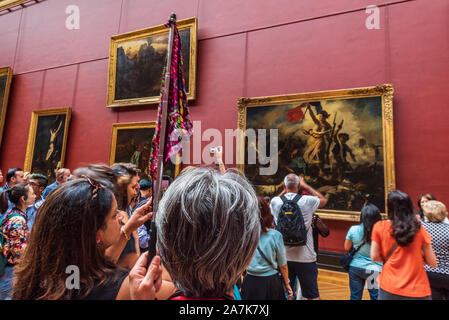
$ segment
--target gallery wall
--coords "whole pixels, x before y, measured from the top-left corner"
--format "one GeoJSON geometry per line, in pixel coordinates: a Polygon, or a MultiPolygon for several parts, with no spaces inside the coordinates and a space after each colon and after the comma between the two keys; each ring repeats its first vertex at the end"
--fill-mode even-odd
{"type": "MultiPolygon", "coordinates": [[[[449,100],[449,2],[445,0],[370,1],[364,0],[245,0],[163,0],[47,0],[30,7],[0,16],[0,67],[11,66],[14,74],[0,159],[0,168],[5,172],[9,167],[23,166],[32,110],[72,107],[72,114],[65,163],[71,170],[88,163],[109,162],[112,123],[156,121],[157,105],[115,109],[105,108],[110,36],[165,23],[173,10],[180,19],[198,17],[197,98],[190,105],[193,120],[201,121],[202,129],[215,128],[222,131],[237,128],[237,100],[241,97],[254,97],[373,86],[386,83],[394,84],[394,138],[397,188],[406,192],[415,200],[422,193],[432,193],[444,202],[449,203],[449,171],[446,166],[449,158],[449,114],[446,105],[449,100]],[[364,8],[374,3],[380,7],[380,29],[369,30],[364,26],[368,15],[364,8]],[[68,30],[65,25],[68,5],[77,5],[80,9],[80,30],[68,30]]],[[[331,236],[320,240],[320,250],[343,252],[344,237],[351,222],[325,220],[331,229],[331,236]]]]}

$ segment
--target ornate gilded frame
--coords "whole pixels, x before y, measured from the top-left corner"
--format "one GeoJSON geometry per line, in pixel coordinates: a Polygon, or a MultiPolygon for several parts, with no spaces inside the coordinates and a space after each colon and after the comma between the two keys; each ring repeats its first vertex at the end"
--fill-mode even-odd
{"type": "MultiPolygon", "coordinates": [[[[393,96],[394,90],[392,84],[385,84],[377,86],[340,90],[316,92],[289,95],[271,96],[252,98],[240,98],[238,101],[238,121],[239,135],[237,138],[237,159],[245,159],[245,136],[247,108],[259,106],[301,102],[309,102],[323,100],[341,99],[371,97],[381,96],[382,100],[383,158],[384,156],[384,178],[385,202],[390,191],[394,190],[396,186],[395,179],[394,148],[393,123],[393,96]]],[[[321,209],[317,213],[323,218],[332,220],[355,221],[359,221],[360,217],[360,212],[354,211],[327,210],[321,209]]],[[[244,164],[237,164],[237,167],[244,172],[244,164]]]]}
{"type": "Polygon", "coordinates": [[[5,86],[3,99],[0,103],[0,108],[1,106],[0,113],[0,147],[2,144],[2,140],[6,117],[10,91],[13,73],[12,69],[10,67],[6,67],[4,68],[0,68],[0,77],[2,77],[6,76],[6,84],[5,86]]]}
{"type": "Polygon", "coordinates": [[[41,110],[33,111],[29,130],[29,134],[26,153],[24,167],[24,171],[31,172],[34,153],[35,143],[37,132],[36,133],[39,117],[45,116],[58,115],[65,115],[64,132],[62,149],[61,156],[61,168],[65,167],[64,166],[69,126],[71,118],[71,108],[64,108],[41,110]]]}
{"type": "MultiPolygon", "coordinates": [[[[118,45],[121,43],[144,38],[160,34],[168,33],[168,28],[163,25],[148,28],[111,37],[109,63],[109,71],[107,93],[107,107],[123,107],[135,105],[141,105],[156,104],[160,102],[160,95],[156,96],[135,98],[130,99],[116,100],[115,95],[117,52],[118,45]]],[[[187,96],[188,100],[194,100],[196,96],[196,76],[197,54],[197,18],[188,18],[177,22],[178,30],[191,29],[190,36],[190,52],[189,81],[189,88],[187,88],[187,96]]],[[[162,82],[162,73],[160,78],[162,82]]]]}
{"type": "Polygon", "coordinates": [[[20,4],[21,3],[27,1],[25,0],[2,0],[4,1],[0,1],[0,10],[5,9],[11,6],[20,4]]]}
{"type": "MultiPolygon", "coordinates": [[[[151,121],[149,122],[143,122],[121,123],[115,123],[112,127],[111,144],[109,160],[109,165],[114,164],[117,144],[117,136],[119,130],[136,129],[143,129],[156,128],[157,122],[155,121],[151,121]]],[[[174,178],[179,174],[181,166],[181,157],[178,153],[176,160],[174,178]]]]}

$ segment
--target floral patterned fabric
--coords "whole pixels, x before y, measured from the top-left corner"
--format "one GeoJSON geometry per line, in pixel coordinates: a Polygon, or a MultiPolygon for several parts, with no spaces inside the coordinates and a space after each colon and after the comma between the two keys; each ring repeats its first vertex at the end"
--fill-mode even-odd
{"type": "Polygon", "coordinates": [[[166,119],[162,119],[162,107],[163,101],[167,98],[167,129],[165,135],[165,142],[163,160],[164,165],[167,164],[171,157],[181,152],[182,148],[182,138],[189,139],[193,132],[193,126],[187,104],[187,95],[185,86],[181,39],[180,39],[178,30],[176,26],[176,21],[173,15],[166,27],[174,26],[172,57],[169,71],[165,69],[162,83],[160,103],[158,109],[158,120],[152,142],[152,151],[149,163],[149,174],[154,181],[157,176],[159,151],[161,147],[160,143],[162,126],[162,121],[166,119]],[[165,76],[167,73],[171,76],[168,88],[165,82],[165,76]]]}
{"type": "Polygon", "coordinates": [[[26,248],[29,236],[29,233],[27,225],[27,219],[26,214],[22,212],[15,207],[7,212],[2,224],[1,228],[4,238],[4,243],[3,254],[7,259],[9,265],[13,265],[17,263],[24,249],[26,248]],[[12,217],[10,217],[14,214],[20,214],[12,217]]]}

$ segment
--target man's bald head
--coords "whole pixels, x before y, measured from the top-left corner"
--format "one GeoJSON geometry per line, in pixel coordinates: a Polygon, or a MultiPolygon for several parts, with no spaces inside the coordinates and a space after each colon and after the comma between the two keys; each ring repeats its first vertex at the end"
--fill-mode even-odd
{"type": "Polygon", "coordinates": [[[288,191],[297,192],[299,188],[300,180],[300,179],[296,174],[290,173],[292,174],[288,174],[284,179],[284,184],[286,188],[288,191]]]}

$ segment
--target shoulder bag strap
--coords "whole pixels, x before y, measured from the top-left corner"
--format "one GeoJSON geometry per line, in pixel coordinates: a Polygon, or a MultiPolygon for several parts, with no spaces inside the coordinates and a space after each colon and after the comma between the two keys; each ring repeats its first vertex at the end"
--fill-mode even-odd
{"type": "Polygon", "coordinates": [[[392,247],[385,260],[384,263],[385,264],[391,256],[395,250],[398,246],[398,244],[396,241],[393,247],[392,247]]]}
{"type": "Polygon", "coordinates": [[[280,198],[283,203],[284,203],[288,200],[287,199],[283,194],[280,198]]]}
{"type": "Polygon", "coordinates": [[[354,255],[361,249],[361,247],[365,245],[366,243],[364,240],[361,245],[355,250],[354,255]]]}
{"type": "Polygon", "coordinates": [[[273,269],[277,270],[278,269],[274,267],[274,266],[267,258],[259,247],[258,245],[257,249],[259,253],[268,263],[269,264],[273,267],[273,269]]]}

